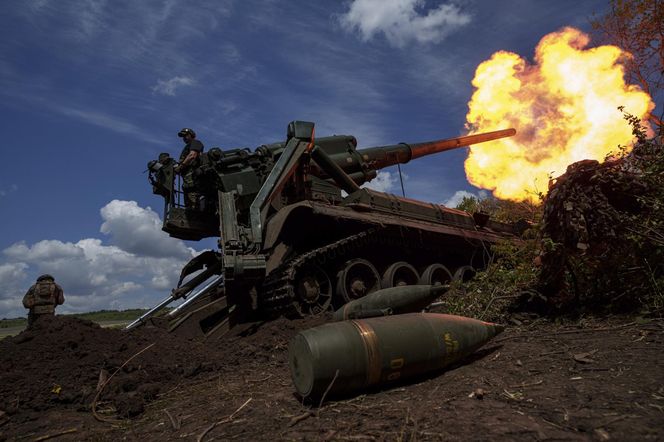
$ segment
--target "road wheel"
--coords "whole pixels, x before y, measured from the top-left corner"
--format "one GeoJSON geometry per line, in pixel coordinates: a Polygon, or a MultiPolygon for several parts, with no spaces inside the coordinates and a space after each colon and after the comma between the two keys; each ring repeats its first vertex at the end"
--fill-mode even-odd
{"type": "Polygon", "coordinates": [[[298,270],[298,274],[296,275],[294,288],[297,299],[296,306],[297,311],[302,317],[318,315],[330,309],[332,294],[332,287],[329,276],[318,266],[312,265],[298,270]]]}
{"type": "Polygon", "coordinates": [[[417,285],[420,278],[416,269],[411,265],[403,261],[393,263],[387,268],[383,274],[382,281],[382,287],[386,288],[403,286],[408,285],[417,285]]]}
{"type": "Polygon", "coordinates": [[[358,258],[347,262],[337,275],[336,293],[342,303],[346,303],[364,296],[381,288],[379,272],[369,261],[358,258]]]}
{"type": "Polygon", "coordinates": [[[426,267],[421,276],[419,280],[419,284],[430,285],[436,285],[449,284],[453,277],[451,273],[447,267],[439,263],[435,263],[426,267]]]}

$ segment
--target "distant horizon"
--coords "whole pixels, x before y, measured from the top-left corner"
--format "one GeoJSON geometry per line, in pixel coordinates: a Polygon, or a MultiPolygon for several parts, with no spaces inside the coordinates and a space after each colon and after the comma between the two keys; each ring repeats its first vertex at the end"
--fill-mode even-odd
{"type": "MultiPolygon", "coordinates": [[[[138,308],[138,309],[112,310],[102,310],[85,312],[69,313],[60,313],[56,311],[55,316],[76,316],[91,315],[109,313],[124,313],[135,312],[139,315],[149,310],[147,307],[142,309],[138,308]]],[[[5,318],[7,317],[0,318],[0,321],[26,320],[27,323],[27,308],[25,316],[19,316],[11,318],[5,318]]]]}

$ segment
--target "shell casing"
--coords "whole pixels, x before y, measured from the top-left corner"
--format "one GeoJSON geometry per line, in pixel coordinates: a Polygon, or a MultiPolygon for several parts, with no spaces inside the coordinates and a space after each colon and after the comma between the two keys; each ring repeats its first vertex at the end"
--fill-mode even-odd
{"type": "Polygon", "coordinates": [[[411,313],[401,315],[352,320],[325,324],[299,333],[294,337],[289,346],[289,365],[296,390],[302,397],[320,398],[329,387],[328,397],[347,395],[374,386],[388,385],[397,381],[441,369],[469,355],[503,330],[503,326],[460,316],[432,313],[411,313]]]}
{"type": "Polygon", "coordinates": [[[420,311],[428,305],[434,300],[444,294],[450,287],[446,285],[406,285],[408,286],[395,287],[378,290],[363,297],[349,302],[345,304],[336,311],[333,316],[333,320],[338,321],[350,319],[355,314],[359,314],[363,312],[376,312],[376,316],[381,316],[378,314],[381,310],[390,309],[395,314],[409,313],[420,311]]]}

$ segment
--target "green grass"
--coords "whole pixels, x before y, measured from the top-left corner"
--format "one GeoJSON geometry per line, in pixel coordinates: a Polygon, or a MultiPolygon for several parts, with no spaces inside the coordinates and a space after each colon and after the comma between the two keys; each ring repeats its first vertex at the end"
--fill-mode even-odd
{"type": "Polygon", "coordinates": [[[10,319],[4,319],[0,320],[0,329],[7,328],[20,327],[24,327],[27,323],[27,319],[25,318],[14,318],[10,319]]]}
{"type": "Polygon", "coordinates": [[[119,311],[113,310],[104,310],[92,312],[77,314],[67,315],[96,322],[103,321],[130,321],[135,319],[147,311],[147,309],[132,309],[128,310],[119,311]]]}
{"type": "MultiPolygon", "coordinates": [[[[135,319],[147,311],[146,309],[132,309],[123,311],[111,310],[104,310],[85,313],[66,315],[61,316],[70,316],[88,320],[95,322],[108,321],[130,321],[135,319]]],[[[27,322],[27,318],[13,318],[9,319],[0,319],[0,329],[26,326],[27,322]]]]}

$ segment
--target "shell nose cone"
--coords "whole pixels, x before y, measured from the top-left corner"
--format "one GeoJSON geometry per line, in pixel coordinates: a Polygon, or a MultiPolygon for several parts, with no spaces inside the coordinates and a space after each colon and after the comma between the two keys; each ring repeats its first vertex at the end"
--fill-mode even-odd
{"type": "Polygon", "coordinates": [[[438,297],[442,295],[448,291],[449,289],[449,285],[443,284],[444,285],[437,284],[439,285],[432,285],[430,291],[431,289],[431,296],[434,297],[438,297]]]}
{"type": "Polygon", "coordinates": [[[485,324],[490,331],[490,337],[494,337],[502,333],[505,329],[505,325],[501,324],[491,323],[485,323],[485,324]]]}

